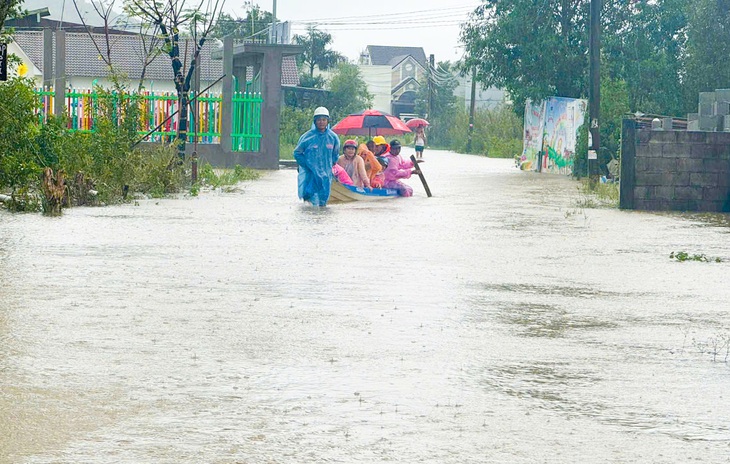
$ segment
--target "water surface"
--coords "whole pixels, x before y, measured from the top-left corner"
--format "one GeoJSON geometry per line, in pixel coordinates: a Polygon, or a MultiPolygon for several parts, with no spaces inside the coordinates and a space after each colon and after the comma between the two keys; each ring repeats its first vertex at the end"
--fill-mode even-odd
{"type": "Polygon", "coordinates": [[[296,201],[294,170],[275,171],[232,192],[207,192],[198,197],[141,201],[121,206],[69,209],[59,218],[0,212],[0,462],[17,463],[454,463],[631,463],[728,462],[730,455],[730,366],[727,354],[730,331],[730,228],[727,215],[629,212],[610,209],[583,209],[577,183],[564,177],[521,172],[511,162],[431,151],[423,168],[435,197],[427,198],[417,178],[409,180],[417,194],[414,198],[310,208],[296,201]],[[723,263],[677,262],[668,258],[673,250],[722,258],[723,263]]]}

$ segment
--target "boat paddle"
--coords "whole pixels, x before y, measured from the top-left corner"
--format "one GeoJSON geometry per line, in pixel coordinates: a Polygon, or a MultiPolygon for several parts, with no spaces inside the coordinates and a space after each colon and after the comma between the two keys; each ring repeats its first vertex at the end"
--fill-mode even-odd
{"type": "Polygon", "coordinates": [[[432,195],[421,169],[414,155],[411,155],[410,158],[412,161],[414,165],[414,170],[418,175],[425,189],[426,193],[428,197],[432,197],[432,195]]]}

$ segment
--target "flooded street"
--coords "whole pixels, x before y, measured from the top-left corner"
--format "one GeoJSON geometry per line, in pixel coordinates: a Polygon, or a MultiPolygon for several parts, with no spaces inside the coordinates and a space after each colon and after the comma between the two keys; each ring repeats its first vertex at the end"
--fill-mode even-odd
{"type": "Polygon", "coordinates": [[[581,207],[585,200],[572,179],[518,171],[510,161],[426,150],[423,170],[435,197],[427,198],[417,176],[408,181],[415,191],[414,198],[332,205],[319,211],[296,200],[296,171],[275,171],[232,192],[207,192],[196,198],[147,200],[121,206],[69,209],[59,218],[0,212],[0,463],[239,463],[643,463],[730,462],[730,222],[727,215],[632,212],[581,207]],[[723,262],[675,261],[668,256],[678,251],[718,258],[723,262]]]}

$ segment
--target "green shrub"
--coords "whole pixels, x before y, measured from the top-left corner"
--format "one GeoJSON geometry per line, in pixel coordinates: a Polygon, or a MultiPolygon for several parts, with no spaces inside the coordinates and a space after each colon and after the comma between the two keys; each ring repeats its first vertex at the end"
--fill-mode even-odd
{"type": "Polygon", "coordinates": [[[8,189],[13,196],[20,187],[29,187],[37,183],[41,172],[42,162],[37,155],[38,151],[36,139],[39,130],[34,112],[36,105],[36,98],[32,91],[31,81],[23,78],[14,78],[0,84],[0,140],[0,188],[8,189]]]}
{"type": "Polygon", "coordinates": [[[296,146],[301,135],[312,127],[313,119],[313,110],[306,108],[295,108],[287,106],[282,108],[280,119],[280,140],[279,138],[280,150],[279,157],[282,159],[293,159],[293,151],[296,146]]]}
{"type": "MultiPolygon", "coordinates": [[[[522,153],[523,122],[514,112],[511,106],[503,105],[493,109],[482,109],[475,111],[474,124],[470,152],[500,158],[512,158],[515,154],[522,153]]],[[[450,129],[453,143],[452,149],[458,152],[467,153],[469,122],[469,112],[463,107],[459,106],[450,129]]]]}

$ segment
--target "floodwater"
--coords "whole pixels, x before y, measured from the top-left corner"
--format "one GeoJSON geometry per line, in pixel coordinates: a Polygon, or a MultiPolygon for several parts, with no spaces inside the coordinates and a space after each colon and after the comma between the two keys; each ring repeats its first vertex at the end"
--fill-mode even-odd
{"type": "Polygon", "coordinates": [[[427,198],[416,176],[409,181],[417,196],[377,203],[340,204],[319,210],[296,200],[296,174],[292,169],[273,172],[232,192],[207,192],[196,198],[145,200],[121,206],[69,209],[59,218],[0,212],[0,462],[5,463],[454,463],[730,463],[730,222],[727,215],[662,214],[588,208],[574,181],[563,177],[520,172],[511,162],[427,150],[423,169],[435,197],[427,198]],[[677,261],[668,256],[678,251],[718,258],[723,262],[677,261]]]}

